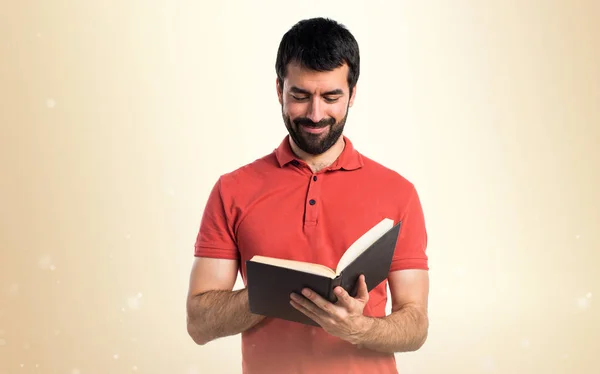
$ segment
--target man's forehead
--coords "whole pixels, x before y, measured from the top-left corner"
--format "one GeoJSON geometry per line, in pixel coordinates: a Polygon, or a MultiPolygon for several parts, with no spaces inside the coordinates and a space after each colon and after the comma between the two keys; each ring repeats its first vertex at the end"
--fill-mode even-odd
{"type": "Polygon", "coordinates": [[[345,64],[331,71],[317,71],[306,68],[296,64],[289,64],[285,80],[287,88],[293,88],[303,90],[311,90],[315,89],[328,91],[331,90],[347,90],[347,78],[348,68],[345,64]]]}

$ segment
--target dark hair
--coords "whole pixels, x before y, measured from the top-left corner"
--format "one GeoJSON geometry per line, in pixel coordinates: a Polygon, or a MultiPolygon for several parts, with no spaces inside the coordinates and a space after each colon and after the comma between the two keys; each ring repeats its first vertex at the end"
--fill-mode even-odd
{"type": "Polygon", "coordinates": [[[299,21],[288,31],[283,36],[278,49],[275,68],[280,86],[283,89],[283,81],[287,73],[287,67],[290,62],[295,62],[306,68],[316,71],[330,71],[341,66],[345,63],[349,66],[347,81],[351,92],[358,80],[360,69],[360,57],[358,44],[354,37],[344,25],[330,19],[318,17],[299,21]]]}

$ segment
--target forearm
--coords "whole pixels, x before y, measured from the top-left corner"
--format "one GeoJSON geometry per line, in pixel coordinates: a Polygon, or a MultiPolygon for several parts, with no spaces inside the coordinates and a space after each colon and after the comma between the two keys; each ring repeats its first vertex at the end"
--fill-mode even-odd
{"type": "Polygon", "coordinates": [[[237,334],[249,329],[261,321],[264,317],[250,312],[248,302],[247,289],[234,291],[216,290],[207,292],[190,299],[187,309],[188,313],[187,322],[189,334],[197,344],[205,344],[212,340],[223,337],[237,334]]]}
{"type": "Polygon", "coordinates": [[[428,329],[428,317],[424,312],[413,306],[406,306],[396,311],[385,317],[380,318],[370,317],[364,317],[364,328],[363,332],[357,335],[356,339],[353,343],[365,348],[388,353],[416,351],[423,345],[427,337],[428,329]]]}

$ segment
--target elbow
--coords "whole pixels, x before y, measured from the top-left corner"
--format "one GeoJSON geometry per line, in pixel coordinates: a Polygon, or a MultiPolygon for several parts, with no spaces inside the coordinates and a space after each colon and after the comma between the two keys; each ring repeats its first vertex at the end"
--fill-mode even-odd
{"type": "Polygon", "coordinates": [[[393,351],[396,353],[413,352],[417,351],[423,347],[427,341],[428,335],[429,323],[428,318],[425,314],[421,314],[418,318],[415,318],[414,323],[412,327],[411,332],[408,336],[404,334],[399,334],[398,339],[402,342],[399,347],[393,351]]]}
{"type": "Polygon", "coordinates": [[[190,334],[190,336],[195,344],[200,345],[198,346],[203,346],[210,342],[210,339],[206,338],[196,334],[190,334]]]}
{"type": "Polygon", "coordinates": [[[394,353],[402,353],[415,352],[421,349],[424,345],[427,339],[427,332],[423,333],[413,337],[412,341],[406,342],[409,344],[404,344],[394,350],[394,353]]]}
{"type": "Polygon", "coordinates": [[[425,344],[426,343],[428,334],[426,330],[416,339],[415,338],[415,342],[411,348],[410,351],[417,351],[422,348],[425,344]]]}
{"type": "Polygon", "coordinates": [[[421,325],[420,324],[419,334],[415,337],[413,346],[411,347],[411,351],[416,351],[422,348],[426,342],[428,337],[429,322],[427,317],[425,316],[424,315],[421,325]]]}
{"type": "Polygon", "coordinates": [[[188,310],[186,321],[187,325],[187,332],[190,337],[196,344],[201,346],[205,345],[211,341],[212,339],[207,332],[207,330],[203,324],[203,318],[201,317],[192,315],[190,310],[188,310]]]}
{"type": "Polygon", "coordinates": [[[190,337],[196,344],[201,346],[205,345],[211,341],[210,337],[209,337],[205,334],[203,334],[202,330],[196,325],[198,324],[193,323],[189,320],[187,323],[187,330],[188,334],[190,337]]]}

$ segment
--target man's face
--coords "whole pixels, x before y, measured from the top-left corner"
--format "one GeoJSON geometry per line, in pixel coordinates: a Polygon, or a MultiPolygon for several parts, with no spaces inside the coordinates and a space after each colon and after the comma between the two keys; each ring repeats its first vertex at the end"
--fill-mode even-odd
{"type": "Polygon", "coordinates": [[[354,99],[354,92],[350,95],[347,80],[348,66],[344,65],[332,71],[324,72],[317,72],[305,69],[296,64],[289,64],[283,87],[278,86],[278,95],[282,110],[283,119],[290,136],[296,145],[305,152],[314,155],[322,154],[335,144],[342,134],[349,109],[354,99]]]}

